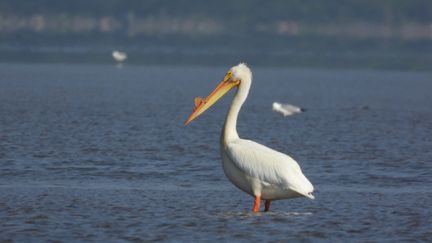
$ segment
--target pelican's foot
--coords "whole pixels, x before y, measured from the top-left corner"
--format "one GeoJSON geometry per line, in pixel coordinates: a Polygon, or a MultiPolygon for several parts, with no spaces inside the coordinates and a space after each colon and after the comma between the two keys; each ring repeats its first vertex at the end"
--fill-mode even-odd
{"type": "Polygon", "coordinates": [[[268,212],[270,208],[270,205],[271,201],[269,200],[265,200],[265,210],[263,211],[268,212]]]}
{"type": "Polygon", "coordinates": [[[259,212],[260,206],[260,202],[261,200],[259,196],[255,196],[254,206],[252,210],[252,212],[257,213],[259,212]]]}

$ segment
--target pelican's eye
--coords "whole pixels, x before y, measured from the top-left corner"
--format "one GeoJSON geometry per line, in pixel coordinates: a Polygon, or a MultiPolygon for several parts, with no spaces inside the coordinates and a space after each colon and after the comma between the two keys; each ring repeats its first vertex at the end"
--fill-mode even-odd
{"type": "Polygon", "coordinates": [[[228,72],[227,72],[226,76],[227,78],[231,78],[232,76],[232,72],[230,71],[228,72]]]}
{"type": "Polygon", "coordinates": [[[232,76],[232,72],[230,71],[228,71],[225,76],[224,79],[226,81],[230,81],[232,76]]]}

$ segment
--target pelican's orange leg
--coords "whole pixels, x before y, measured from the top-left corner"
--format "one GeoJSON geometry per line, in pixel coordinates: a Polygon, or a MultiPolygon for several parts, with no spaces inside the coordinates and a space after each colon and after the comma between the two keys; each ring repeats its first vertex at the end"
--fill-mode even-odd
{"type": "Polygon", "coordinates": [[[268,212],[270,208],[270,205],[271,201],[269,200],[265,200],[265,210],[263,211],[268,212]]]}
{"type": "Polygon", "coordinates": [[[252,211],[255,213],[259,212],[260,206],[260,202],[261,200],[259,196],[255,196],[254,206],[252,211]]]}

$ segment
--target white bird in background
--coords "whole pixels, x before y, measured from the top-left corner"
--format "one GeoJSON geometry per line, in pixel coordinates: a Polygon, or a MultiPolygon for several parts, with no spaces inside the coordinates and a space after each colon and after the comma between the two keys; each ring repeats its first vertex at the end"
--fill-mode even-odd
{"type": "Polygon", "coordinates": [[[306,109],[302,108],[289,104],[283,104],[276,102],[275,101],[272,105],[272,110],[280,113],[284,116],[289,116],[298,113],[304,112],[305,110],[306,109]]]}
{"type": "Polygon", "coordinates": [[[297,197],[306,197],[314,200],[312,193],[314,189],[313,186],[303,174],[301,169],[297,162],[289,156],[252,141],[240,138],[237,133],[236,126],[238,114],[248,95],[252,80],[252,74],[249,68],[242,63],[231,68],[226,74],[224,78],[221,82],[206,98],[195,97],[195,107],[192,113],[185,122],[186,125],[199,116],[232,88],[237,88],[237,91],[233,99],[227,115],[225,121],[221,136],[220,147],[223,169],[226,175],[231,182],[240,189],[254,197],[254,205],[252,211],[259,212],[261,200],[265,200],[265,211],[269,210],[271,200],[285,199],[297,197]]]}
{"type": "Polygon", "coordinates": [[[118,51],[116,50],[112,52],[112,57],[118,62],[122,62],[126,60],[127,58],[127,54],[124,52],[118,51]]]}

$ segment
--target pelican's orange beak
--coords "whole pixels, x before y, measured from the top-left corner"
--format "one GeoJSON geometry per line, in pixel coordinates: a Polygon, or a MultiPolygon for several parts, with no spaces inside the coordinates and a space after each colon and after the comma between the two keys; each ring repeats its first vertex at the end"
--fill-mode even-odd
{"type": "Polygon", "coordinates": [[[195,105],[194,109],[192,113],[184,123],[186,125],[199,116],[210,107],[218,100],[230,90],[234,87],[238,86],[240,84],[240,80],[231,80],[232,74],[231,72],[228,72],[218,86],[205,98],[197,97],[194,99],[195,105]]]}

